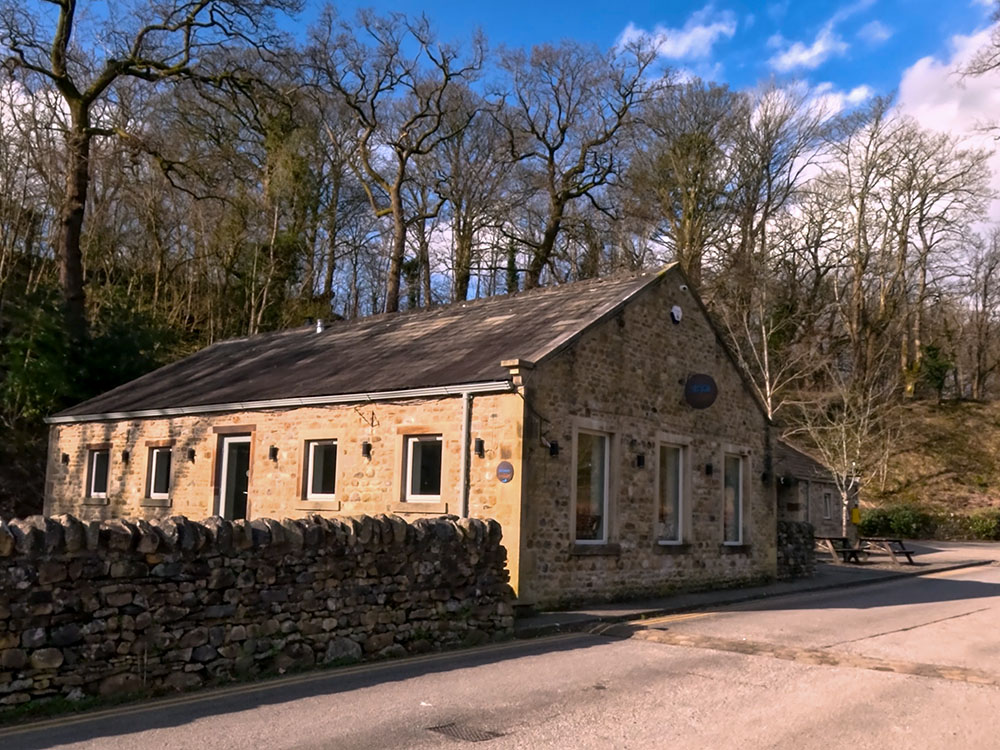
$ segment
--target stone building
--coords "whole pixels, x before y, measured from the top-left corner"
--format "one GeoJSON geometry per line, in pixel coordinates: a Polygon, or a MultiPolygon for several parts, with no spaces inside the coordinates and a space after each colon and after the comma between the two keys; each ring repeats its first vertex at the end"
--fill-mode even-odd
{"type": "MultiPolygon", "coordinates": [[[[778,515],[780,519],[795,521],[806,521],[813,525],[815,536],[839,537],[843,535],[843,510],[840,491],[837,486],[835,478],[827,467],[806,453],[782,441],[777,441],[775,451],[774,468],[777,484],[778,515]]],[[[848,515],[851,507],[857,507],[857,496],[855,492],[849,502],[848,515]]],[[[848,522],[849,535],[854,534],[854,525],[848,522]]]]}
{"type": "Polygon", "coordinates": [[[45,513],[72,513],[86,518],[219,515],[230,518],[394,513],[408,518],[444,514],[496,518],[503,528],[511,580],[521,602],[547,606],[762,580],[775,576],[775,494],[769,422],[678,267],[628,278],[585,281],[511,295],[221,342],[51,418],[45,513]]]}

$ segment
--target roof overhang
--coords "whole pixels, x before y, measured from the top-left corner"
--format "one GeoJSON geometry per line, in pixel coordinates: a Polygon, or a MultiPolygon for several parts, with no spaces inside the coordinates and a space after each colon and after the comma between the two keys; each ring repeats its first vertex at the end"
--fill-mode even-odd
{"type": "Polygon", "coordinates": [[[254,411],[384,401],[419,398],[428,398],[508,392],[514,391],[512,381],[504,380],[398,390],[255,401],[200,405],[78,415],[51,416],[45,419],[46,423],[54,425],[91,422],[185,416],[238,411],[254,411]]]}

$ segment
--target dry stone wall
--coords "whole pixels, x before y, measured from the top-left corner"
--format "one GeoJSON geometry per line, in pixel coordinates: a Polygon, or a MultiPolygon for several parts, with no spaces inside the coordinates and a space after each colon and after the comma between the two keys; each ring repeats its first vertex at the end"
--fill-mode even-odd
{"type": "Polygon", "coordinates": [[[814,576],[816,566],[814,532],[812,524],[804,522],[781,520],[777,522],[777,577],[782,580],[806,577],[814,576]]]}
{"type": "Polygon", "coordinates": [[[510,635],[513,625],[512,599],[499,523],[474,519],[434,518],[409,522],[394,516],[329,519],[226,521],[216,517],[197,523],[180,516],[150,521],[115,520],[84,522],[66,515],[0,522],[0,712],[22,703],[57,698],[73,700],[131,692],[188,689],[241,677],[481,643],[510,635]]]}

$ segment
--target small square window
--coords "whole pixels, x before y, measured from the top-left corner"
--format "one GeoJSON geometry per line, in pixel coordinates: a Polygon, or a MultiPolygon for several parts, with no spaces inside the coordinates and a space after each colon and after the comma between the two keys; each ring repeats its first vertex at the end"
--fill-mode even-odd
{"type": "Polygon", "coordinates": [[[659,494],[657,526],[657,539],[662,543],[680,543],[683,538],[682,512],[683,508],[682,498],[683,488],[682,463],[683,449],[679,446],[662,444],[659,450],[659,463],[658,472],[659,494]]]}
{"type": "Polygon", "coordinates": [[[98,449],[90,451],[88,458],[88,475],[87,496],[94,498],[107,498],[110,456],[110,449],[98,449]]]}
{"type": "Polygon", "coordinates": [[[306,489],[306,499],[333,499],[336,494],[337,455],[337,442],[333,440],[308,441],[306,489]]]}
{"type": "Polygon", "coordinates": [[[724,544],[739,545],[743,543],[743,468],[744,460],[741,456],[726,454],[724,465],[724,544]]]}
{"type": "Polygon", "coordinates": [[[171,447],[152,447],[149,456],[148,497],[152,499],[169,499],[171,471],[171,447]]]}
{"type": "Polygon", "coordinates": [[[406,436],[406,501],[436,501],[440,499],[441,491],[442,441],[441,435],[406,436]]]}

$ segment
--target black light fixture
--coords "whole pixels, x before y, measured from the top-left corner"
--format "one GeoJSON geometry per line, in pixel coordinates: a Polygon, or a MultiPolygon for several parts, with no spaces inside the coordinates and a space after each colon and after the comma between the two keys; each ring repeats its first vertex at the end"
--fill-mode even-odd
{"type": "Polygon", "coordinates": [[[277,446],[271,445],[268,453],[269,459],[273,461],[277,461],[278,457],[278,450],[277,446]]]}
{"type": "Polygon", "coordinates": [[[761,481],[765,486],[769,486],[771,477],[770,472],[764,471],[761,476],[761,481]]]}
{"type": "Polygon", "coordinates": [[[713,465],[710,463],[706,463],[705,466],[705,474],[709,476],[713,475],[713,465]]]}
{"type": "Polygon", "coordinates": [[[558,441],[550,441],[549,446],[549,452],[550,456],[558,456],[559,452],[559,445],[558,441]]]}
{"type": "Polygon", "coordinates": [[[645,455],[640,453],[636,455],[636,468],[644,468],[645,464],[645,455]]]}
{"type": "Polygon", "coordinates": [[[68,465],[70,461],[70,456],[66,453],[62,453],[61,457],[61,461],[63,465],[68,465]]]}
{"type": "Polygon", "coordinates": [[[121,453],[121,461],[126,464],[130,461],[130,452],[127,450],[123,450],[121,453]]]}
{"type": "Polygon", "coordinates": [[[367,440],[362,442],[361,449],[362,457],[369,460],[371,459],[372,451],[372,444],[367,440]]]}
{"type": "Polygon", "coordinates": [[[476,438],[474,441],[474,451],[477,457],[483,458],[485,454],[485,450],[484,441],[482,438],[476,438]]]}
{"type": "Polygon", "coordinates": [[[194,448],[189,448],[187,452],[187,457],[190,463],[195,461],[196,452],[194,448]]]}

